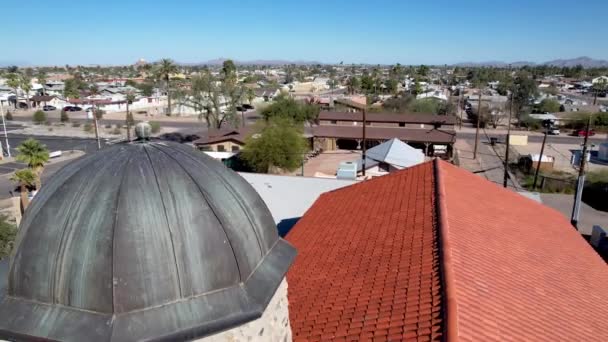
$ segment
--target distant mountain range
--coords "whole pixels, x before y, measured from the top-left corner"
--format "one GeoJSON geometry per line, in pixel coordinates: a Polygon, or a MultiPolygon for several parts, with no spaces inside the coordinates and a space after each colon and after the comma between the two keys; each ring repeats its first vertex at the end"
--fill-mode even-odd
{"type": "MultiPolygon", "coordinates": [[[[269,65],[276,66],[292,64],[301,65],[306,65],[325,64],[315,61],[300,61],[278,60],[251,60],[245,61],[233,60],[235,64],[240,65],[269,65]]],[[[222,65],[224,61],[229,60],[226,58],[217,58],[219,59],[214,59],[203,62],[195,63],[177,63],[183,65],[208,65],[217,66],[222,65]]]]}
{"type": "Polygon", "coordinates": [[[454,66],[469,66],[478,67],[483,66],[506,67],[510,65],[513,67],[521,67],[526,65],[530,66],[541,65],[545,65],[561,67],[573,67],[579,65],[583,66],[585,68],[608,67],[608,60],[603,60],[595,59],[588,57],[577,57],[579,58],[567,59],[559,59],[540,63],[521,61],[510,63],[499,61],[477,62],[467,62],[454,64],[454,66]]]}

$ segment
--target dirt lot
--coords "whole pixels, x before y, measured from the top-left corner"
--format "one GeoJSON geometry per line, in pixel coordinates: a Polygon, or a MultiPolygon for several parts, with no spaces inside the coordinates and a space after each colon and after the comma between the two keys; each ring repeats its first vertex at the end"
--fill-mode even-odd
{"type": "MultiPolygon", "coordinates": [[[[573,151],[580,150],[581,146],[577,144],[552,144],[548,143],[545,147],[544,155],[555,157],[554,169],[560,171],[567,172],[573,174],[577,174],[578,170],[573,167],[570,163],[570,159],[573,151]]],[[[541,143],[529,143],[525,146],[512,146],[516,151],[522,155],[531,154],[539,154],[541,149],[541,143]]],[[[591,162],[587,164],[587,170],[592,171],[608,170],[608,163],[603,163],[592,158],[591,162]]],[[[592,156],[594,151],[598,151],[596,146],[592,151],[592,156]]]]}

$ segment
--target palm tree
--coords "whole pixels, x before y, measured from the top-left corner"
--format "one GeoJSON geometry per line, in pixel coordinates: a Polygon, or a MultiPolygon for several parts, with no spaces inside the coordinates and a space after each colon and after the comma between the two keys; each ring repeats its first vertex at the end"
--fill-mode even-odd
{"type": "Polygon", "coordinates": [[[131,126],[134,120],[132,115],[129,110],[129,104],[130,104],[135,100],[135,96],[133,93],[129,92],[126,95],[126,114],[127,134],[127,140],[130,141],[131,137],[130,132],[131,126]]]}
{"type": "Polygon", "coordinates": [[[26,163],[32,170],[36,177],[36,189],[40,191],[41,185],[41,175],[44,168],[44,164],[49,160],[49,152],[45,145],[34,139],[30,138],[21,143],[17,148],[18,154],[16,157],[17,160],[26,163]]]}
{"type": "Polygon", "coordinates": [[[26,103],[28,110],[30,107],[29,93],[32,88],[31,82],[31,78],[30,77],[26,75],[22,75],[21,77],[20,84],[21,88],[25,93],[26,99],[26,103]]]}
{"type": "Polygon", "coordinates": [[[24,168],[26,169],[17,170],[10,179],[19,183],[20,190],[21,206],[21,213],[23,214],[29,203],[28,193],[28,189],[32,187],[35,183],[37,178],[35,173],[29,168],[24,168]]]}
{"type": "Polygon", "coordinates": [[[157,71],[159,78],[164,80],[166,85],[167,98],[168,104],[168,109],[167,116],[171,116],[171,99],[170,80],[170,76],[178,71],[177,67],[171,59],[165,58],[160,61],[160,64],[157,71]]]}
{"type": "MultiPolygon", "coordinates": [[[[37,76],[36,74],[37,80],[37,81],[42,87],[42,94],[43,96],[46,95],[46,89],[47,77],[46,73],[42,70],[39,70],[37,76]]],[[[46,102],[45,100],[45,104],[46,106],[46,102]]]]}
{"type": "Polygon", "coordinates": [[[15,109],[17,109],[18,101],[18,89],[20,85],[20,79],[19,74],[15,73],[9,73],[7,77],[7,81],[6,82],[7,86],[13,89],[15,93],[15,101],[14,106],[15,104],[15,109]]]}

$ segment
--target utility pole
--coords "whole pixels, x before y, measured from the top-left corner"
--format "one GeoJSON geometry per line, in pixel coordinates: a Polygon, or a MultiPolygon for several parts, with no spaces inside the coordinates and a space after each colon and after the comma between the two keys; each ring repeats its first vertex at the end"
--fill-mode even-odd
{"type": "MultiPolygon", "coordinates": [[[[545,128],[545,130],[542,144],[538,162],[536,166],[536,167],[533,184],[533,191],[536,190],[537,180],[539,173],[540,167],[542,160],[543,155],[547,137],[548,133],[548,128],[545,128]]],[[[532,159],[532,163],[534,166],[534,162],[532,159]]]]}
{"type": "Polygon", "coordinates": [[[11,156],[10,147],[7,132],[6,128],[4,110],[2,101],[0,101],[0,113],[2,117],[2,122],[4,130],[5,139],[6,143],[7,156],[10,158],[11,156]]]}
{"type": "Polygon", "coordinates": [[[99,133],[98,123],[97,114],[98,110],[99,110],[96,104],[93,101],[93,114],[94,122],[95,128],[94,126],[97,143],[98,149],[99,151],[101,148],[99,133]]]}
{"type": "Polygon", "coordinates": [[[461,100],[463,89],[460,85],[458,88],[459,90],[457,106],[457,110],[459,114],[460,119],[459,122],[459,128],[462,129],[462,117],[461,104],[461,100]]]}
{"type": "Polygon", "coordinates": [[[362,148],[362,174],[365,178],[366,172],[366,109],[364,108],[362,112],[363,129],[362,140],[363,145],[362,148]]]}
{"type": "Polygon", "coordinates": [[[571,223],[574,227],[578,229],[577,227],[580,211],[580,206],[585,180],[585,170],[587,154],[588,138],[590,129],[591,119],[591,115],[589,115],[584,139],[582,152],[579,171],[579,175],[577,180],[572,214],[571,219],[571,223]]]}
{"type": "Polygon", "coordinates": [[[476,132],[475,137],[474,153],[474,157],[473,159],[477,160],[477,155],[479,136],[479,132],[481,117],[481,112],[482,92],[482,88],[480,85],[479,94],[479,100],[477,116],[476,132]]]}
{"type": "Polygon", "coordinates": [[[512,118],[513,100],[513,93],[511,93],[511,98],[509,110],[509,115],[507,125],[506,149],[504,165],[504,172],[503,187],[507,189],[509,175],[508,172],[509,158],[510,138],[511,122],[512,118]]]}

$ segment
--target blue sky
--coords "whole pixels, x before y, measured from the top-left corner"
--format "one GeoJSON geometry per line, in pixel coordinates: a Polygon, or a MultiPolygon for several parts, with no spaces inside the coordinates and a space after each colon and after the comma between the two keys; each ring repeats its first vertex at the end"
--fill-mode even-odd
{"type": "Polygon", "coordinates": [[[2,5],[2,19],[2,39],[0,53],[0,63],[26,63],[31,65],[98,64],[130,64],[141,58],[151,61],[166,57],[182,62],[198,62],[222,57],[240,60],[267,59],[300,60],[327,62],[401,64],[438,64],[489,60],[542,62],[553,59],[585,56],[608,60],[607,0],[510,0],[506,1],[478,0],[449,1],[439,0],[408,1],[373,0],[246,1],[223,0],[208,1],[106,0],[100,1],[78,0],[5,1],[2,5]]]}

